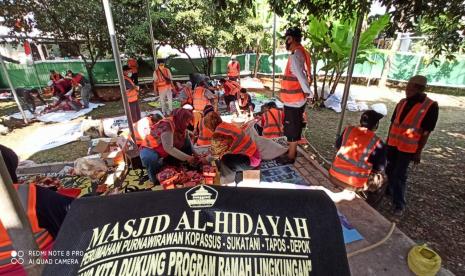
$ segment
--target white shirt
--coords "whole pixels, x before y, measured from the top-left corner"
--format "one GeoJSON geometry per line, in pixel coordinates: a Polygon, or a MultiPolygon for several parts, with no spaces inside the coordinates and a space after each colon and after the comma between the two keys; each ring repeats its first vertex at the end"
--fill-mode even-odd
{"type": "MultiPolygon", "coordinates": [[[[292,52],[290,56],[291,62],[291,66],[290,71],[295,75],[299,82],[306,97],[313,97],[313,92],[312,92],[305,73],[305,56],[303,52],[296,50],[292,55],[292,52]]],[[[302,107],[306,103],[307,99],[298,102],[292,103],[284,103],[284,105],[292,107],[302,107]]]]}

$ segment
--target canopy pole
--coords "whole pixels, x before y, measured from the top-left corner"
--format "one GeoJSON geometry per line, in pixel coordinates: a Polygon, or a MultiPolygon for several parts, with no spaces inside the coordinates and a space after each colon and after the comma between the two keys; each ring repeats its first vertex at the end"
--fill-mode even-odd
{"type": "Polygon", "coordinates": [[[343,96],[342,101],[342,109],[340,118],[337,129],[336,138],[340,138],[343,123],[349,94],[352,79],[353,71],[357,55],[357,53],[361,32],[364,15],[360,14],[357,19],[356,31],[353,40],[350,59],[349,58],[348,72],[346,77],[343,96]]]}
{"type": "MultiPolygon", "coordinates": [[[[272,97],[276,96],[275,95],[275,70],[276,52],[276,14],[274,11],[273,20],[273,49],[272,72],[272,97]]],[[[258,62],[257,60],[256,62],[258,62]]]]}
{"type": "Polygon", "coordinates": [[[151,17],[150,6],[149,1],[152,1],[150,0],[146,0],[147,11],[147,15],[149,24],[149,29],[151,44],[152,53],[153,57],[154,65],[154,70],[156,69],[157,65],[157,51],[155,47],[155,42],[154,38],[152,21],[151,17]]]}
{"type": "Polygon", "coordinates": [[[114,22],[112,16],[109,0],[102,0],[104,8],[105,15],[108,27],[111,43],[116,68],[119,82],[121,95],[123,102],[125,113],[128,121],[128,125],[132,139],[135,141],[133,122],[127,97],[121,61],[120,54],[116,38],[116,34],[114,26],[114,22]]]}
{"type": "Polygon", "coordinates": [[[38,276],[40,275],[43,267],[40,263],[35,261],[33,256],[28,251],[38,251],[38,246],[32,232],[31,226],[28,218],[13,185],[12,180],[5,163],[2,155],[0,152],[0,220],[5,228],[15,250],[12,254],[12,260],[22,261],[23,267],[26,271],[27,275],[38,276]]]}
{"type": "Polygon", "coordinates": [[[28,124],[28,121],[23,109],[19,101],[19,99],[17,95],[8,73],[6,66],[3,59],[1,55],[0,56],[0,61],[3,72],[10,88],[14,97],[16,103],[18,107],[23,118],[25,124],[28,124]]]}

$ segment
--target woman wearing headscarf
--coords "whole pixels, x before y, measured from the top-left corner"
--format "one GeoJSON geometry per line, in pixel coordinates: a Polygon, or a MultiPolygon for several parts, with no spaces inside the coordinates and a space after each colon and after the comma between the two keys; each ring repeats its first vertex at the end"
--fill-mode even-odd
{"type": "MultiPolygon", "coordinates": [[[[148,170],[149,179],[154,183],[156,183],[155,175],[160,169],[163,164],[177,165],[185,161],[193,165],[196,159],[193,155],[191,142],[188,136],[187,131],[188,125],[192,123],[193,115],[191,111],[186,109],[178,108],[173,111],[171,116],[166,118],[155,124],[140,124],[137,122],[135,127],[136,139],[140,147],[140,155],[142,163],[148,170]],[[162,157],[163,161],[161,162],[162,157]]],[[[143,118],[140,122],[142,123],[143,118]]]]}
{"type": "Polygon", "coordinates": [[[258,148],[252,138],[248,135],[240,128],[233,124],[223,122],[219,114],[213,111],[208,114],[205,118],[205,127],[209,128],[213,133],[211,140],[211,151],[214,158],[220,160],[221,182],[223,184],[231,183],[234,181],[238,184],[242,179],[242,172],[245,170],[249,170],[258,167],[260,164],[261,160],[258,148]]]}

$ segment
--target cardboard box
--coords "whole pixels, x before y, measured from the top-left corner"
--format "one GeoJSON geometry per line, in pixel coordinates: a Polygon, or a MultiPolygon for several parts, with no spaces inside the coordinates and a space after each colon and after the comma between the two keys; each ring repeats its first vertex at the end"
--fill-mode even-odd
{"type": "Polygon", "coordinates": [[[110,139],[99,139],[96,143],[92,150],[93,152],[100,153],[110,152],[110,147],[117,147],[117,143],[116,145],[117,140],[116,138],[112,138],[110,139]]]}
{"type": "Polygon", "coordinates": [[[260,170],[246,170],[244,171],[243,172],[243,182],[249,184],[259,184],[260,182],[260,170]]]}

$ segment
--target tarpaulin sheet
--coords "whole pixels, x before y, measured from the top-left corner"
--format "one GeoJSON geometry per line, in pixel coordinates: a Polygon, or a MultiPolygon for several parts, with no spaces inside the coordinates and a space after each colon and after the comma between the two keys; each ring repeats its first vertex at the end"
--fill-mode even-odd
{"type": "MultiPolygon", "coordinates": [[[[82,109],[78,111],[56,111],[48,113],[41,115],[32,114],[28,109],[24,111],[27,118],[30,119],[36,118],[38,120],[44,122],[66,122],[77,118],[89,113],[94,109],[105,104],[99,103],[89,103],[89,107],[82,109]]],[[[20,112],[19,112],[9,116],[16,119],[22,119],[22,116],[20,112]]],[[[46,107],[44,106],[39,106],[36,110],[37,114],[46,107]]]]}

